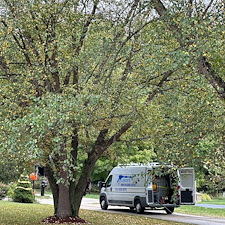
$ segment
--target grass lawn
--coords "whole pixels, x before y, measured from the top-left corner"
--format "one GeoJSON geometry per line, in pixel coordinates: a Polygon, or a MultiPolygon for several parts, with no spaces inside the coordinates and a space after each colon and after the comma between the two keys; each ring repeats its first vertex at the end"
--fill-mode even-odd
{"type": "Polygon", "coordinates": [[[200,204],[212,204],[221,205],[225,205],[225,197],[222,201],[222,199],[213,199],[209,201],[204,201],[197,203],[200,204]]]}
{"type": "MultiPolygon", "coordinates": [[[[195,215],[207,216],[212,217],[225,218],[225,209],[214,208],[210,208],[194,206],[182,206],[180,207],[175,209],[175,212],[180,213],[190,214],[195,215]]],[[[225,205],[225,199],[224,197],[221,197],[217,198],[213,198],[212,200],[208,201],[206,201],[198,202],[198,204],[210,204],[221,205],[225,205]]]]}
{"type": "Polygon", "coordinates": [[[49,205],[45,205],[37,204],[31,204],[17,203],[4,201],[0,201],[0,225],[23,225],[21,224],[28,225],[33,225],[40,224],[39,222],[46,217],[47,217],[53,214],[53,206],[49,205]]]}
{"type": "Polygon", "coordinates": [[[87,194],[83,197],[86,198],[99,199],[99,193],[93,193],[89,194],[87,194]]]}
{"type": "MultiPolygon", "coordinates": [[[[18,203],[11,202],[5,201],[0,201],[0,225],[40,225],[40,221],[45,218],[49,216],[53,215],[53,206],[51,205],[32,204],[18,203]]],[[[91,211],[87,210],[81,210],[80,215],[81,218],[91,222],[92,225],[109,225],[113,224],[120,225],[127,225],[125,224],[133,225],[137,224],[138,225],[180,225],[185,223],[179,223],[160,220],[136,216],[135,214],[131,216],[129,215],[125,215],[102,212],[91,211]]]]}
{"type": "MultiPolygon", "coordinates": [[[[52,194],[51,190],[45,190],[44,193],[45,196],[52,195],[52,194]]],[[[40,195],[41,194],[41,190],[39,189],[34,190],[36,191],[36,193],[40,195]]]]}
{"type": "MultiPolygon", "coordinates": [[[[202,207],[194,206],[182,206],[174,209],[176,213],[181,213],[195,215],[206,216],[210,217],[225,218],[225,209],[219,209],[202,207]]],[[[207,203],[208,205],[208,202],[204,202],[207,203]]]]}

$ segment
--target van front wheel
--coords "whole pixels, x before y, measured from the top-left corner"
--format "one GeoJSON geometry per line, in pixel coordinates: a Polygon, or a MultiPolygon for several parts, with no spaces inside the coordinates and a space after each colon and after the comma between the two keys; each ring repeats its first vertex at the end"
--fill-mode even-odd
{"type": "Polygon", "coordinates": [[[142,207],[140,200],[136,200],[135,203],[135,209],[136,213],[140,214],[144,212],[144,207],[142,207]]]}
{"type": "Polygon", "coordinates": [[[106,201],[105,197],[101,197],[100,201],[101,209],[103,210],[107,210],[108,206],[107,202],[106,201]]]}

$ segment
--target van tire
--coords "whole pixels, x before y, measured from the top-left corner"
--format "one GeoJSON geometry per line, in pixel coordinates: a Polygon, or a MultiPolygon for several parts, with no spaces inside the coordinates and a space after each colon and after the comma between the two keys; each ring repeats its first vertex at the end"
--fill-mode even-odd
{"type": "Polygon", "coordinates": [[[140,200],[136,200],[135,203],[135,209],[136,213],[141,214],[144,212],[144,207],[142,207],[140,200]]]}
{"type": "Polygon", "coordinates": [[[174,211],[174,207],[166,207],[165,210],[167,214],[172,214],[174,211]]]}
{"type": "Polygon", "coordinates": [[[100,201],[101,209],[103,210],[107,210],[108,209],[108,205],[105,197],[101,197],[100,201]]]}

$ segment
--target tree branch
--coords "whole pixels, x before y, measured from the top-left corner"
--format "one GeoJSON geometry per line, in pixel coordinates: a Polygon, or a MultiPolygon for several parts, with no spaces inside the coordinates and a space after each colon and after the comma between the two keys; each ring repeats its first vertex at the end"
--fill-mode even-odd
{"type": "MultiPolygon", "coordinates": [[[[220,98],[225,99],[225,82],[222,78],[217,75],[211,64],[207,61],[206,57],[202,56],[200,58],[199,56],[198,62],[199,72],[205,76],[205,77],[216,91],[218,94],[220,98]]],[[[158,13],[161,16],[165,15],[166,9],[160,0],[152,0],[152,1],[154,4],[155,9],[158,13]]],[[[176,34],[178,34],[177,40],[183,47],[183,44],[185,40],[182,40],[182,32],[179,28],[175,26],[171,26],[171,24],[169,24],[170,30],[177,36],[176,34]]],[[[211,0],[204,13],[203,14],[205,15],[211,6],[213,2],[213,0],[211,0]]],[[[154,95],[156,94],[156,90],[153,94],[154,95]]],[[[151,95],[150,98],[151,100],[151,95]]]]}
{"type": "Polygon", "coordinates": [[[150,102],[156,95],[157,94],[160,92],[160,89],[167,80],[175,71],[174,70],[170,70],[162,74],[162,78],[158,84],[157,85],[157,89],[156,89],[151,93],[149,95],[146,101],[146,102],[150,102]]]}
{"type": "Polygon", "coordinates": [[[82,32],[80,38],[79,42],[79,46],[77,48],[77,52],[78,54],[80,50],[83,45],[84,41],[85,38],[89,27],[91,23],[96,12],[97,6],[99,2],[100,1],[95,1],[93,6],[91,14],[88,18],[86,22],[83,26],[82,32]]]}
{"type": "Polygon", "coordinates": [[[105,147],[107,148],[111,145],[117,141],[119,141],[120,137],[132,126],[133,122],[134,121],[129,120],[131,121],[129,121],[121,127],[119,131],[110,137],[105,143],[105,147]]]}
{"type": "Polygon", "coordinates": [[[164,5],[161,0],[153,0],[151,1],[153,5],[153,6],[157,12],[161,17],[164,16],[167,10],[165,6],[164,5]]]}
{"type": "Polygon", "coordinates": [[[113,135],[108,139],[107,140],[105,139],[108,133],[108,128],[101,130],[96,141],[92,150],[91,155],[93,155],[94,158],[99,158],[103,153],[104,152],[114,143],[118,141],[119,141],[120,137],[132,126],[133,122],[131,120],[126,123],[113,135]]]}
{"type": "Polygon", "coordinates": [[[192,13],[193,1],[194,0],[189,0],[188,5],[188,16],[191,17],[192,13]]]}
{"type": "Polygon", "coordinates": [[[207,13],[209,9],[212,5],[214,1],[215,0],[211,0],[210,2],[203,13],[202,15],[203,19],[204,17],[207,13]]]}
{"type": "Polygon", "coordinates": [[[216,91],[218,93],[219,97],[225,100],[225,82],[221,77],[217,76],[216,72],[215,71],[212,67],[212,65],[207,61],[206,57],[203,56],[199,58],[199,62],[198,64],[199,68],[199,72],[205,76],[206,78],[216,91]]]}
{"type": "MultiPolygon", "coordinates": [[[[168,29],[173,32],[174,32],[174,33],[177,37],[177,41],[179,42],[180,46],[184,46],[184,41],[186,40],[183,40],[182,36],[182,32],[180,28],[179,29],[178,25],[173,22],[172,21],[170,25],[169,23],[168,29]]],[[[163,18],[165,15],[167,11],[167,9],[164,5],[161,0],[152,0],[153,6],[158,14],[159,14],[159,16],[163,18]]]]}

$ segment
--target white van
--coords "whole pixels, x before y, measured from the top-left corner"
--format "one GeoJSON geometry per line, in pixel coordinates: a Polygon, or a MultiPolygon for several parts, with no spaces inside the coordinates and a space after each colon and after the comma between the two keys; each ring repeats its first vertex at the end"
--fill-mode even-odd
{"type": "Polygon", "coordinates": [[[138,213],[143,213],[145,208],[154,209],[165,209],[168,214],[173,213],[174,207],[178,207],[183,204],[186,205],[195,205],[195,174],[193,168],[181,168],[172,173],[172,166],[167,166],[161,167],[159,163],[150,163],[148,164],[138,164],[120,165],[114,168],[110,173],[105,182],[100,182],[99,185],[101,187],[100,200],[101,209],[106,210],[109,205],[116,206],[126,206],[138,213]]]}

